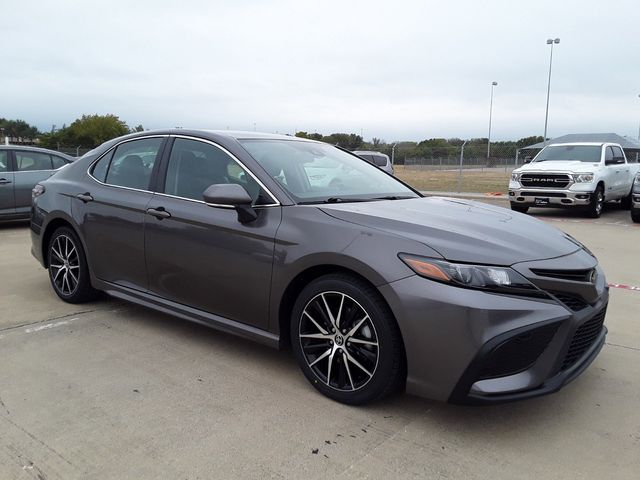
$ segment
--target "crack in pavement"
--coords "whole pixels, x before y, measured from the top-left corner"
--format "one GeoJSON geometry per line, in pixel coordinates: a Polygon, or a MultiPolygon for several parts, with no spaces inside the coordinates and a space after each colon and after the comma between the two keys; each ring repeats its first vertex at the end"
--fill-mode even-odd
{"type": "Polygon", "coordinates": [[[636,347],[629,346],[605,342],[606,345],[611,346],[623,348],[636,351],[640,351],[640,348],[636,347]]]}
{"type": "Polygon", "coordinates": [[[97,312],[109,310],[109,307],[104,309],[95,309],[76,312],[54,317],[47,318],[45,319],[32,322],[23,323],[23,324],[0,328],[0,332],[8,332],[12,330],[18,329],[29,326],[36,325],[44,323],[67,318],[84,314],[97,312]]]}

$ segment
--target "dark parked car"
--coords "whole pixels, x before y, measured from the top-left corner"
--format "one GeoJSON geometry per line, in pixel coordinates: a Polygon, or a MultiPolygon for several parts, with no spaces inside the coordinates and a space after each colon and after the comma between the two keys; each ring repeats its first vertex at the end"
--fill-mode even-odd
{"type": "Polygon", "coordinates": [[[352,404],[364,403],[402,387],[411,393],[443,401],[488,403],[527,398],[555,391],[580,374],[597,355],[605,340],[604,320],[608,297],[606,279],[595,257],[575,239],[538,220],[509,210],[457,199],[428,198],[352,154],[323,143],[284,136],[236,132],[169,130],[136,134],[112,140],[34,188],[31,226],[34,255],[48,271],[54,291],[66,302],[83,302],[100,290],[117,297],[277,347],[291,346],[304,374],[315,388],[333,399],[352,404]],[[314,183],[308,179],[316,163],[341,163],[344,178],[336,185],[314,183]]]}
{"type": "Polygon", "coordinates": [[[37,183],[49,177],[59,169],[72,162],[73,158],[58,152],[34,147],[3,145],[0,148],[0,221],[28,218],[30,214],[31,198],[31,191],[37,183]]]}
{"type": "Polygon", "coordinates": [[[632,189],[631,219],[635,223],[640,223],[640,172],[635,177],[632,189]]]}

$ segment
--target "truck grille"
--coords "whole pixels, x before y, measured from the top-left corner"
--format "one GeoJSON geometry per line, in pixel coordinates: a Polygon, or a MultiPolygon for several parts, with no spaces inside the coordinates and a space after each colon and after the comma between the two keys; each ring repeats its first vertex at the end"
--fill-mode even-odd
{"type": "Polygon", "coordinates": [[[572,182],[568,174],[563,174],[523,173],[520,179],[522,186],[530,188],[534,187],[543,188],[566,188],[572,182]]]}
{"type": "Polygon", "coordinates": [[[568,350],[562,365],[561,370],[567,370],[576,363],[592,345],[602,330],[606,312],[606,305],[593,317],[581,325],[575,332],[568,350]]]}

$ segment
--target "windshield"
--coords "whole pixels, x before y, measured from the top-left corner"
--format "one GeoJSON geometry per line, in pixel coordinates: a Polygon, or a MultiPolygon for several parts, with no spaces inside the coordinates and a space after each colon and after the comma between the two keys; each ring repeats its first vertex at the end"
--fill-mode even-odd
{"type": "Polygon", "coordinates": [[[380,199],[412,198],[420,196],[389,175],[371,164],[328,144],[291,140],[261,140],[240,140],[241,144],[264,169],[299,203],[311,203],[361,201],[380,199]]]}
{"type": "Polygon", "coordinates": [[[533,162],[548,161],[577,161],[593,163],[599,163],[601,158],[601,147],[596,145],[567,145],[563,146],[548,146],[545,148],[534,158],[533,162]]]}

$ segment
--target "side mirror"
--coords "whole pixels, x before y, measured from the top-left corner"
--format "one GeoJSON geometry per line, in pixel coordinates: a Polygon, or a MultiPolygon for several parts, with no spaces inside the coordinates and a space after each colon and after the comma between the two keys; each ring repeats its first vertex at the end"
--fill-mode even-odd
{"type": "Polygon", "coordinates": [[[618,163],[616,159],[615,158],[611,158],[609,159],[605,159],[605,164],[606,166],[611,165],[617,164],[618,163]]]}
{"type": "Polygon", "coordinates": [[[524,163],[527,164],[532,162],[533,158],[532,156],[525,156],[524,159],[524,163]]]}
{"type": "Polygon", "coordinates": [[[252,206],[252,199],[244,187],[236,184],[213,184],[206,189],[203,194],[203,200],[208,206],[220,208],[236,209],[238,216],[238,221],[242,223],[248,223],[257,219],[257,213],[252,206]]]}

